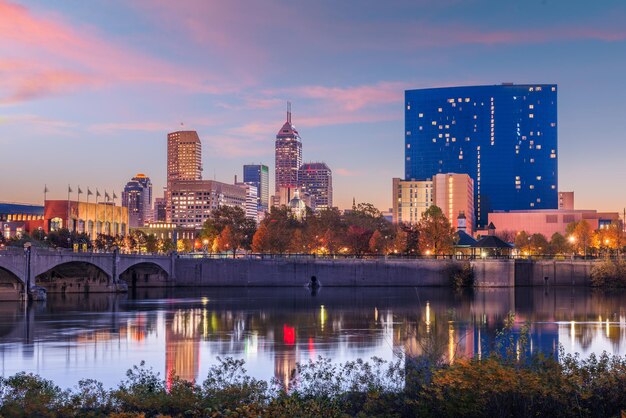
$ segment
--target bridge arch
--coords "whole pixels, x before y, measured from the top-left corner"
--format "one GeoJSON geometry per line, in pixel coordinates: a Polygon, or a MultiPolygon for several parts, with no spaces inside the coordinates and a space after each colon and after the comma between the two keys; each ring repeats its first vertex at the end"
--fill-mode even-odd
{"type": "Polygon", "coordinates": [[[163,266],[162,263],[142,260],[128,265],[119,275],[119,279],[125,281],[129,289],[133,289],[145,287],[163,287],[169,285],[170,274],[168,272],[167,266],[163,266]]]}
{"type": "Polygon", "coordinates": [[[40,272],[34,276],[36,285],[44,287],[48,292],[61,293],[100,292],[108,291],[113,282],[110,273],[103,269],[102,267],[84,260],[73,260],[53,265],[46,270],[40,272]]]}
{"type": "Polygon", "coordinates": [[[25,288],[25,284],[18,275],[18,274],[10,270],[6,267],[0,265],[0,301],[10,301],[19,300],[24,293],[25,288]]]}

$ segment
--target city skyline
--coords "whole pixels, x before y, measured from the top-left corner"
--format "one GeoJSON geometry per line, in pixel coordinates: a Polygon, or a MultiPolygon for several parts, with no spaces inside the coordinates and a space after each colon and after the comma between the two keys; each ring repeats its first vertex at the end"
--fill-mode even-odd
{"type": "Polygon", "coordinates": [[[197,130],[206,150],[202,160],[204,178],[228,181],[251,159],[272,166],[276,126],[284,120],[284,102],[291,99],[297,128],[302,133],[308,161],[322,160],[332,167],[335,206],[350,208],[352,200],[373,202],[381,211],[390,207],[389,179],[403,176],[403,93],[407,89],[460,85],[493,85],[503,83],[553,83],[559,85],[559,189],[576,191],[577,207],[620,211],[625,196],[597,183],[597,178],[626,178],[619,150],[626,126],[622,97],[626,87],[620,78],[626,68],[626,32],[623,28],[626,6],[614,0],[589,9],[587,2],[569,2],[566,6],[542,0],[519,5],[482,1],[468,5],[457,2],[394,2],[391,7],[368,1],[357,9],[349,2],[340,5],[272,2],[246,9],[238,1],[224,4],[190,1],[179,4],[138,2],[132,5],[91,1],[89,5],[35,1],[27,3],[0,1],[0,145],[4,157],[0,169],[2,200],[41,203],[44,184],[50,189],[49,198],[65,198],[67,183],[120,191],[129,177],[141,171],[152,177],[156,197],[165,184],[165,134],[178,130],[197,130]],[[289,36],[274,24],[276,18],[298,21],[289,36]],[[280,62],[289,50],[289,66],[280,62]]]}

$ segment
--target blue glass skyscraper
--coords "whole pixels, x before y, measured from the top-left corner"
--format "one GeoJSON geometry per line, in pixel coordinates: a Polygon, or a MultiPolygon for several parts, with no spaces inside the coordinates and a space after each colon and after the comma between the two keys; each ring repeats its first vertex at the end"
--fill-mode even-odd
{"type": "Polygon", "coordinates": [[[475,187],[475,213],[477,226],[485,226],[488,212],[504,210],[553,209],[558,208],[557,107],[557,86],[548,84],[521,85],[503,84],[502,85],[437,88],[405,91],[405,176],[407,180],[426,180],[438,173],[467,173],[473,178],[475,187]]]}
{"type": "Polygon", "coordinates": [[[258,211],[267,211],[269,208],[269,170],[267,165],[261,164],[247,164],[243,166],[243,179],[244,183],[252,184],[257,187],[258,211]]]}

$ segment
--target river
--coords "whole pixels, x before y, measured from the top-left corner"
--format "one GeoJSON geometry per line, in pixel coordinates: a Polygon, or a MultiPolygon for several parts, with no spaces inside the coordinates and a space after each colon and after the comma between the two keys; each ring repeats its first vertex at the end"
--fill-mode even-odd
{"type": "Polygon", "coordinates": [[[565,353],[580,353],[583,358],[595,353],[626,354],[626,292],[597,292],[584,288],[500,288],[461,293],[441,288],[334,288],[326,287],[313,294],[307,288],[244,288],[150,289],[124,295],[93,294],[49,295],[48,302],[31,304],[0,302],[0,366],[3,377],[22,371],[33,372],[50,379],[63,388],[73,387],[81,378],[95,378],[111,388],[124,378],[126,370],[142,361],[165,377],[172,370],[185,379],[203,380],[218,356],[244,359],[249,374],[257,378],[287,380],[296,363],[323,356],[338,362],[375,356],[389,360],[422,353],[425,339],[435,341],[445,359],[487,354],[509,312],[516,312],[516,331],[527,321],[531,326],[530,350],[556,354],[560,346],[565,353]]]}

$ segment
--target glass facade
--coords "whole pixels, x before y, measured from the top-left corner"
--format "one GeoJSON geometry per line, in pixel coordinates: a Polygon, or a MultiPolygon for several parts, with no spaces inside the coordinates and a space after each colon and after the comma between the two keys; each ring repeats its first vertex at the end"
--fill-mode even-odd
{"type": "Polygon", "coordinates": [[[332,180],[332,171],[324,162],[316,162],[314,163],[306,163],[301,166],[298,172],[298,187],[313,197],[315,202],[315,207],[319,210],[332,208],[333,201],[332,180]]]}
{"type": "Polygon", "coordinates": [[[278,193],[281,187],[288,187],[286,188],[296,187],[298,183],[298,171],[302,162],[302,143],[298,132],[291,122],[291,112],[288,104],[287,120],[282,127],[276,136],[275,147],[275,189],[278,193]]]}
{"type": "Polygon", "coordinates": [[[257,207],[259,211],[267,211],[269,207],[269,169],[267,165],[259,164],[248,164],[243,166],[243,179],[244,183],[252,184],[257,187],[258,203],[257,207]]]}
{"type": "Polygon", "coordinates": [[[524,85],[502,84],[504,85],[439,88],[405,91],[405,180],[427,180],[439,173],[467,173],[474,179],[474,200],[476,223],[479,227],[487,224],[487,213],[497,210],[556,209],[558,205],[557,85],[524,85]]]}

